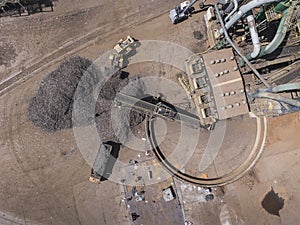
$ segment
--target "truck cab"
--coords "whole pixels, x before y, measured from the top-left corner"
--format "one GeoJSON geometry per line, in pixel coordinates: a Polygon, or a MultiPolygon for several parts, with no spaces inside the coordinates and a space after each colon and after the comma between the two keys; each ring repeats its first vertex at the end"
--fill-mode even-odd
{"type": "Polygon", "coordinates": [[[184,9],[190,5],[190,1],[185,1],[181,3],[180,2],[180,6],[179,4],[175,9],[178,14],[181,14],[179,13],[183,12],[184,9]]]}
{"type": "Polygon", "coordinates": [[[190,6],[190,1],[185,1],[181,3],[173,9],[170,12],[169,16],[173,24],[175,24],[187,18],[188,15],[190,10],[186,10],[188,11],[185,13],[183,13],[186,8],[190,6]]]}
{"type": "Polygon", "coordinates": [[[175,24],[181,22],[181,21],[186,19],[190,13],[191,14],[194,10],[194,7],[191,6],[194,4],[195,0],[191,3],[190,1],[185,1],[181,3],[173,9],[170,12],[169,16],[173,24],[175,24]]]}

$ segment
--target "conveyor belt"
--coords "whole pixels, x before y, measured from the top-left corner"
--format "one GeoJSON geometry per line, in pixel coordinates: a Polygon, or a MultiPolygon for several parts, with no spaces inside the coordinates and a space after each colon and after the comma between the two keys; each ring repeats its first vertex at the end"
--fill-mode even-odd
{"type": "Polygon", "coordinates": [[[148,115],[162,117],[160,118],[177,121],[181,121],[189,125],[190,125],[197,127],[201,127],[198,116],[188,112],[182,109],[178,108],[177,107],[173,109],[169,107],[170,109],[170,113],[168,114],[164,114],[154,113],[157,111],[157,107],[158,107],[157,103],[154,103],[125,94],[120,92],[116,97],[116,101],[120,103],[128,106],[135,110],[148,115]]]}
{"type": "Polygon", "coordinates": [[[271,83],[279,84],[283,84],[296,81],[300,78],[299,77],[300,61],[298,61],[278,71],[272,75],[269,79],[271,83]]]}

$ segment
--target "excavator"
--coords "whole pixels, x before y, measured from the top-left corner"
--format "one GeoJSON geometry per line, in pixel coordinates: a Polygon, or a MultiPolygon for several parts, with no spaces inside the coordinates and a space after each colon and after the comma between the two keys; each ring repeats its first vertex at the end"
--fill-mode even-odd
{"type": "MultiPolygon", "coordinates": [[[[185,1],[181,3],[173,9],[171,10],[169,16],[173,24],[176,24],[188,18],[188,16],[192,14],[194,10],[194,9],[193,5],[199,0],[192,0],[192,2],[188,1],[185,1]]],[[[200,8],[204,8],[204,4],[206,0],[202,0],[200,4],[199,3],[200,8]]]]}

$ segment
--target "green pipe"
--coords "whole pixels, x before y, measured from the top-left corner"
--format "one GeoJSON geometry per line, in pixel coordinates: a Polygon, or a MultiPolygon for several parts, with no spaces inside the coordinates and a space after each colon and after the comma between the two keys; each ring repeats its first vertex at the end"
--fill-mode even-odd
{"type": "Polygon", "coordinates": [[[300,90],[300,82],[296,82],[298,83],[289,83],[281,85],[276,86],[271,88],[263,89],[262,92],[269,92],[278,93],[282,92],[293,91],[300,90]]]}
{"type": "MultiPolygon", "coordinates": [[[[259,54],[256,58],[259,58],[265,55],[267,55],[275,51],[280,45],[283,41],[285,37],[286,33],[288,29],[288,26],[286,25],[285,24],[286,19],[288,14],[287,15],[288,10],[286,10],[281,20],[275,36],[273,39],[266,47],[262,48],[259,54]]],[[[251,60],[256,59],[251,56],[251,53],[248,53],[246,56],[247,59],[251,61],[251,60]]]]}
{"type": "MultiPolygon", "coordinates": [[[[261,49],[260,53],[257,58],[273,53],[281,44],[285,38],[287,32],[289,27],[289,23],[287,22],[290,18],[292,16],[291,14],[295,11],[293,10],[288,10],[293,8],[298,2],[298,0],[294,0],[291,5],[289,1],[280,2],[275,6],[274,10],[275,12],[284,14],[283,15],[283,17],[282,17],[278,28],[274,38],[273,39],[267,46],[261,49]]],[[[249,61],[255,59],[250,55],[252,54],[247,54],[246,57],[249,61]]]]}
{"type": "Polygon", "coordinates": [[[260,58],[261,57],[265,55],[267,55],[273,52],[280,46],[284,39],[286,35],[288,29],[288,25],[285,23],[288,15],[288,10],[286,10],[285,12],[284,10],[283,16],[281,20],[277,31],[274,38],[273,39],[266,47],[262,48],[262,49],[258,57],[260,58]]]}
{"type": "Polygon", "coordinates": [[[298,3],[300,1],[296,0],[291,3],[289,2],[291,1],[285,1],[284,3],[280,2],[275,8],[277,7],[277,11],[278,10],[283,13],[283,17],[282,17],[278,28],[274,38],[273,39],[267,46],[262,49],[259,56],[257,57],[263,57],[261,56],[267,55],[274,52],[281,44],[283,41],[289,28],[289,24],[290,20],[293,15],[294,11],[294,8],[298,3]],[[283,12],[280,10],[284,10],[283,12]],[[289,7],[287,6],[288,4],[289,6],[289,7]]]}
{"type": "Polygon", "coordinates": [[[279,94],[275,94],[267,92],[259,92],[257,93],[256,93],[252,96],[250,97],[259,98],[266,98],[274,100],[281,102],[286,103],[290,105],[295,106],[300,108],[300,101],[299,101],[292,99],[281,96],[279,94]]]}
{"type": "Polygon", "coordinates": [[[283,13],[288,7],[289,9],[289,1],[283,1],[285,2],[280,2],[274,7],[274,11],[277,13],[283,13]]]}

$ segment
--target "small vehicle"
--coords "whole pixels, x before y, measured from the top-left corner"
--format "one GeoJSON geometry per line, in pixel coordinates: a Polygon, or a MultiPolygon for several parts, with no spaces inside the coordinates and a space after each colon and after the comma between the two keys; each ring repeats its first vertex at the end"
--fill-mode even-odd
{"type": "Polygon", "coordinates": [[[117,44],[114,48],[118,54],[121,54],[132,45],[135,41],[133,37],[129,36],[126,37],[128,38],[124,39],[126,40],[120,39],[117,44]]]}
{"type": "Polygon", "coordinates": [[[123,61],[126,61],[126,56],[136,48],[137,46],[136,44],[137,40],[130,36],[127,36],[126,40],[120,39],[114,47],[114,51],[112,53],[109,57],[109,58],[111,62],[112,66],[115,70],[119,70],[124,68],[125,66],[126,68],[126,63],[123,61]]]}
{"type": "MultiPolygon", "coordinates": [[[[198,0],[192,0],[191,2],[189,1],[185,1],[181,3],[177,6],[174,9],[170,10],[169,16],[173,24],[179,23],[180,22],[188,18],[189,15],[193,13],[194,9],[195,10],[193,6],[198,0]]],[[[204,2],[207,0],[202,0],[201,6],[199,7],[203,8],[204,6],[204,2]]]]}
{"type": "Polygon", "coordinates": [[[175,24],[187,18],[190,12],[189,11],[190,1],[185,1],[181,3],[173,9],[170,12],[169,16],[173,24],[175,24]]]}

